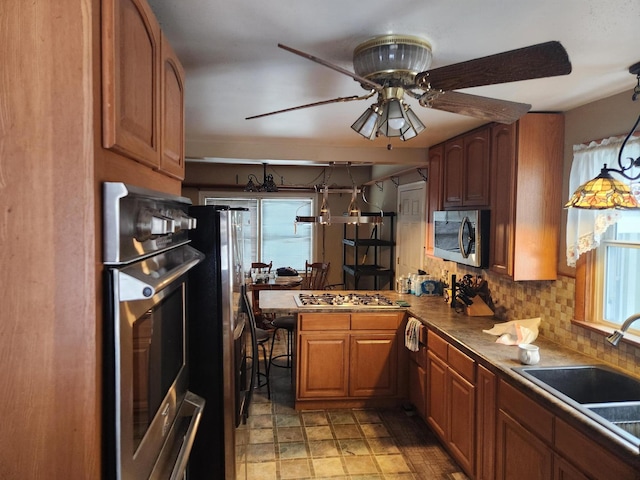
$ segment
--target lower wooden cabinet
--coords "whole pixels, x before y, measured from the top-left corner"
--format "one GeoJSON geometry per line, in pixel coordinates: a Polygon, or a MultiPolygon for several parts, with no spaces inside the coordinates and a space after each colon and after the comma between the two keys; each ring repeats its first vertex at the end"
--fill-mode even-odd
{"type": "Polygon", "coordinates": [[[476,427],[475,422],[476,415],[475,386],[475,361],[437,335],[429,332],[428,338],[427,369],[427,422],[438,436],[465,472],[473,478],[475,474],[476,427]]]}
{"type": "Polygon", "coordinates": [[[494,374],[482,365],[478,365],[477,370],[476,395],[476,480],[495,480],[496,416],[497,379],[494,374]]]}
{"type": "Polygon", "coordinates": [[[496,478],[500,480],[527,480],[531,479],[578,480],[590,479],[595,480],[628,480],[640,478],[640,473],[633,466],[626,463],[562,419],[551,412],[505,381],[500,379],[498,391],[497,431],[496,440],[496,478]]]}
{"type": "Polygon", "coordinates": [[[335,397],[347,397],[349,390],[349,333],[326,333],[320,334],[302,332],[299,336],[298,360],[299,364],[298,396],[304,398],[335,397]]]}
{"type": "Polygon", "coordinates": [[[404,337],[404,312],[388,312],[384,313],[307,313],[299,314],[298,324],[296,408],[318,408],[334,406],[350,406],[367,405],[369,401],[388,400],[392,403],[399,403],[406,395],[407,350],[399,346],[404,337]]]}
{"type": "Polygon", "coordinates": [[[397,392],[398,340],[396,333],[373,333],[351,334],[350,340],[349,385],[349,396],[354,397],[395,396],[397,392]]]}
{"type": "Polygon", "coordinates": [[[499,410],[497,428],[497,462],[496,467],[497,473],[496,478],[500,480],[548,480],[553,478],[553,452],[551,448],[503,410],[499,410]]]}

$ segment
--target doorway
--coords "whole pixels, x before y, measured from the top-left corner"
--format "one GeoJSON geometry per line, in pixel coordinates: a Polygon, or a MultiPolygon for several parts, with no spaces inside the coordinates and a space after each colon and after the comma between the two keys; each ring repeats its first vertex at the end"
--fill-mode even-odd
{"type": "Polygon", "coordinates": [[[396,278],[402,276],[406,277],[409,273],[415,273],[424,266],[424,261],[426,222],[425,210],[426,202],[426,182],[420,181],[399,186],[398,189],[396,250],[397,256],[396,278]]]}

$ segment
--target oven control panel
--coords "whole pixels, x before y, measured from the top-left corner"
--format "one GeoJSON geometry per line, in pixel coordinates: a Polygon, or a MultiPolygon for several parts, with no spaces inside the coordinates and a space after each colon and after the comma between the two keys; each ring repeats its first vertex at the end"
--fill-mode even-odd
{"type": "Polygon", "coordinates": [[[103,186],[104,203],[103,208],[103,260],[105,264],[116,265],[129,263],[145,257],[189,242],[188,231],[196,227],[196,220],[187,214],[191,201],[187,198],[154,191],[118,182],[105,182],[103,186]]]}

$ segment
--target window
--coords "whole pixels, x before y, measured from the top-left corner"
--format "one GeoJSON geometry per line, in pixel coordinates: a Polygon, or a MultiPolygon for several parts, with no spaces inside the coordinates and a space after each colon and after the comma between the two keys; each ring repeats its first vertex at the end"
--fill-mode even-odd
{"type": "MultiPolygon", "coordinates": [[[[315,197],[297,194],[277,193],[269,193],[262,197],[255,194],[232,193],[227,195],[210,192],[201,194],[201,203],[208,205],[228,205],[232,207],[248,208],[248,212],[245,231],[245,256],[246,262],[273,262],[273,268],[286,267],[291,267],[303,272],[306,260],[312,260],[314,249],[313,224],[307,223],[295,223],[295,216],[310,216],[314,210],[315,197]]],[[[249,265],[245,265],[248,271],[249,265]]]]}
{"type": "MultiPolygon", "coordinates": [[[[640,312],[640,296],[638,295],[640,284],[638,273],[640,269],[640,211],[623,211],[615,224],[610,226],[602,238],[596,253],[596,270],[595,277],[596,281],[595,321],[613,326],[618,326],[632,314],[640,312]]],[[[636,325],[632,325],[636,330],[640,330],[636,325]]]]}

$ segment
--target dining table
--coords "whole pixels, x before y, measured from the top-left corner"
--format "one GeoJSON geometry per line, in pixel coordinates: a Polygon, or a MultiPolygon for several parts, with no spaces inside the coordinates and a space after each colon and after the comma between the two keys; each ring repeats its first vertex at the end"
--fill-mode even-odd
{"type": "Polygon", "coordinates": [[[259,295],[261,290],[287,290],[300,289],[304,279],[300,276],[265,276],[261,277],[256,277],[255,280],[251,279],[247,289],[252,292],[251,299],[253,311],[258,325],[263,324],[262,326],[269,327],[273,315],[264,315],[259,304],[259,295]]]}

